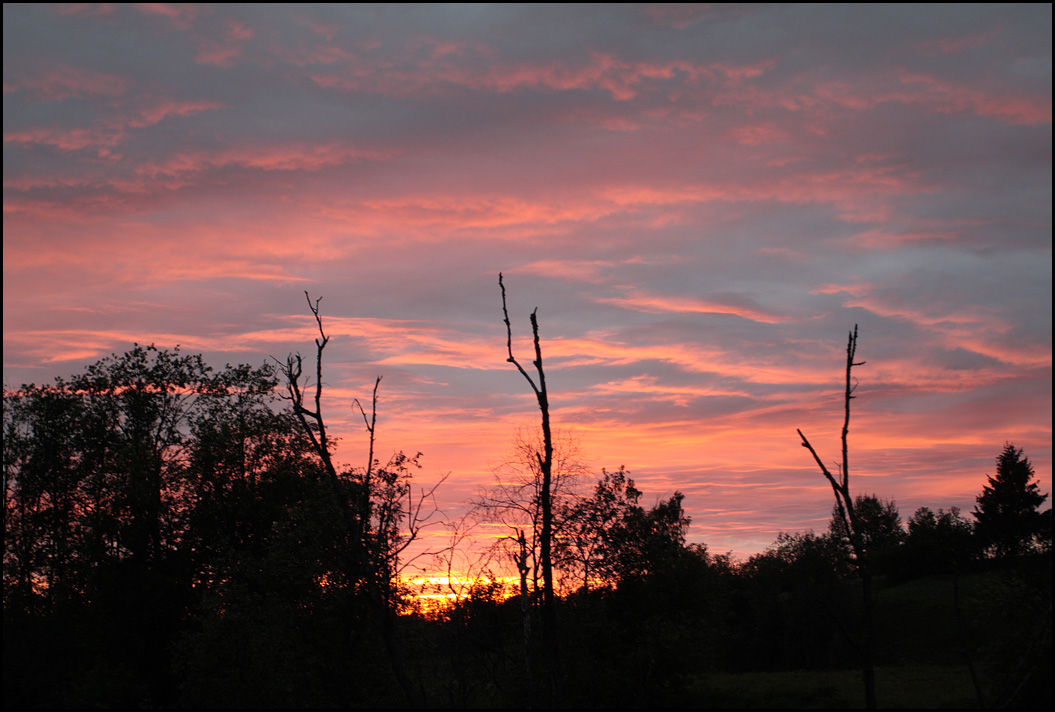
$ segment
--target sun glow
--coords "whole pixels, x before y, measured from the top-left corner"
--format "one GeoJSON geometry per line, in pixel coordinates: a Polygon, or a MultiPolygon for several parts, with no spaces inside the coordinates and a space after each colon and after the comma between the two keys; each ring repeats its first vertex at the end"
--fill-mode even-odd
{"type": "Polygon", "coordinates": [[[514,576],[471,576],[445,575],[443,576],[423,576],[403,579],[403,584],[408,592],[407,598],[412,607],[423,613],[435,613],[449,608],[459,602],[470,598],[502,601],[516,595],[519,579],[514,576]]]}

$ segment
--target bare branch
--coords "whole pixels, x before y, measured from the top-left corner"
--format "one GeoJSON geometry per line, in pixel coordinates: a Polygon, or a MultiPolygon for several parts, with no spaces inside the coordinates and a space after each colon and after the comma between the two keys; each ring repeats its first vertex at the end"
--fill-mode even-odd
{"type": "MultiPolygon", "coordinates": [[[[368,460],[364,478],[367,492],[369,493],[370,489],[370,482],[374,464],[375,436],[378,396],[378,391],[382,376],[376,377],[372,395],[372,408],[370,417],[368,418],[359,400],[355,399],[352,404],[359,409],[369,434],[368,460]]],[[[366,506],[369,507],[369,501],[366,506]]]]}
{"type": "Polygon", "coordinates": [[[844,422],[842,430],[842,482],[844,488],[848,486],[849,477],[847,436],[848,436],[850,416],[850,401],[857,397],[853,395],[857,387],[852,378],[852,370],[854,366],[864,365],[864,361],[858,363],[854,362],[857,347],[858,327],[855,323],[853,331],[849,333],[847,349],[846,382],[844,404],[844,422]]]}
{"type": "Polygon", "coordinates": [[[323,332],[323,326],[320,314],[319,307],[322,297],[317,298],[313,303],[307,290],[305,290],[305,295],[310,309],[315,317],[322,340],[321,345],[318,339],[316,339],[316,344],[324,347],[327,341],[328,343],[329,337],[323,332]]]}
{"type": "Polygon", "coordinates": [[[815,450],[801,430],[797,428],[797,432],[802,440],[802,446],[808,449],[820,469],[831,485],[836,494],[837,499],[842,488],[832,475],[818,455],[815,450]]]}
{"type": "Polygon", "coordinates": [[[408,487],[407,526],[407,535],[403,542],[391,553],[393,561],[399,564],[397,568],[400,573],[424,556],[435,556],[446,551],[449,547],[445,547],[423,551],[404,561],[398,560],[402,554],[419,536],[422,531],[429,527],[443,523],[434,519],[437,515],[445,519],[443,513],[435,499],[435,493],[446,481],[451,476],[449,472],[444,475],[429,489],[421,488],[416,503],[413,497],[412,492],[408,487]],[[431,502],[431,507],[428,511],[424,511],[425,502],[431,502]]]}
{"type": "MultiPolygon", "coordinates": [[[[507,345],[508,355],[507,362],[514,364],[519,371],[528,382],[537,397],[541,394],[539,388],[525,369],[521,365],[514,356],[511,347],[511,324],[508,315],[506,303],[506,293],[501,272],[499,278],[500,289],[501,288],[504,322],[507,328],[507,345]]],[[[534,333],[536,350],[538,350],[538,333],[535,312],[531,316],[534,333]]],[[[536,368],[540,370],[540,363],[536,362],[536,368]]]]}

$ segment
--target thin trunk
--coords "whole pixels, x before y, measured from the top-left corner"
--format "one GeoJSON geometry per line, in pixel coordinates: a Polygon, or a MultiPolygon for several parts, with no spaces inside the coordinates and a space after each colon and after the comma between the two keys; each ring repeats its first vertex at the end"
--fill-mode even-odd
{"type": "Polygon", "coordinates": [[[552,533],[553,523],[551,490],[552,480],[553,445],[548,396],[543,365],[536,308],[530,316],[535,354],[533,362],[538,378],[538,384],[513,356],[511,341],[511,325],[508,314],[504,283],[500,273],[499,280],[502,297],[503,316],[507,331],[507,362],[512,363],[527,381],[535,394],[541,413],[543,437],[543,453],[535,453],[542,477],[540,500],[542,514],[542,529],[540,535],[540,553],[543,582],[543,638],[546,666],[549,671],[552,700],[556,704],[560,698],[557,671],[559,666],[552,566],[552,533]]]}
{"type": "Polygon", "coordinates": [[[804,434],[798,429],[802,446],[808,449],[825,477],[830,483],[836,499],[838,512],[850,537],[858,574],[862,581],[863,608],[862,615],[862,632],[858,647],[862,662],[862,677],[865,690],[866,708],[876,709],[876,695],[873,651],[874,647],[874,600],[872,576],[861,525],[854,508],[853,500],[849,490],[848,437],[851,410],[850,403],[855,397],[856,384],[853,379],[852,369],[866,362],[855,362],[858,333],[857,324],[848,339],[845,375],[844,421],[841,433],[842,462],[838,479],[830,472],[804,434]]]}

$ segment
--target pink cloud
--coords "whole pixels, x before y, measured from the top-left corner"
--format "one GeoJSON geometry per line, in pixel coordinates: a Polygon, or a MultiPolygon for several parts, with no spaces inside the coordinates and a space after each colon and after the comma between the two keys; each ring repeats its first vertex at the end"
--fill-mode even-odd
{"type": "Polygon", "coordinates": [[[903,71],[900,79],[906,86],[923,88],[924,94],[904,97],[903,101],[921,101],[930,104],[934,112],[945,113],[970,112],[1015,124],[1037,124],[1050,123],[1052,119],[1051,97],[1016,96],[1006,90],[999,92],[976,87],[960,85],[925,74],[903,71]]]}
{"type": "Polygon", "coordinates": [[[650,3],[643,8],[645,13],[657,24],[673,27],[680,30],[685,29],[707,13],[711,9],[708,5],[696,3],[650,3]]]}
{"type": "Polygon", "coordinates": [[[733,304],[733,303],[687,297],[678,297],[648,294],[638,290],[632,290],[627,296],[596,299],[599,302],[650,313],[682,313],[723,314],[735,316],[762,323],[779,323],[787,319],[751,306],[733,304]]]}
{"type": "Polygon", "coordinates": [[[917,47],[920,52],[930,55],[945,54],[956,54],[961,52],[980,48],[986,45],[995,35],[995,31],[989,31],[978,34],[955,37],[939,38],[918,42],[917,47]]]}
{"type": "Polygon", "coordinates": [[[112,14],[116,8],[115,4],[111,3],[69,3],[61,6],[58,10],[61,15],[80,16],[85,17],[102,16],[112,14]]]}
{"type": "Polygon", "coordinates": [[[324,168],[361,160],[381,160],[391,157],[390,153],[335,143],[328,144],[292,143],[284,145],[260,146],[247,146],[216,151],[199,151],[188,153],[176,154],[161,161],[145,163],[137,168],[137,173],[154,178],[169,176],[180,176],[229,167],[251,168],[267,171],[317,171],[324,168]]]}
{"type": "MultiPolygon", "coordinates": [[[[27,146],[38,145],[50,146],[64,151],[79,151],[87,149],[96,149],[100,158],[114,157],[109,154],[111,149],[125,141],[128,127],[137,128],[146,128],[157,124],[172,116],[187,116],[219,108],[221,103],[204,100],[183,100],[164,99],[155,101],[145,102],[143,107],[132,112],[130,116],[114,115],[110,120],[94,126],[70,128],[37,127],[4,132],[3,143],[27,146]]],[[[91,181],[99,183],[101,178],[95,177],[91,181]]]]}
{"type": "Polygon", "coordinates": [[[62,150],[77,151],[87,148],[111,147],[119,144],[123,136],[120,131],[99,127],[93,128],[57,129],[42,127],[17,131],[5,132],[3,140],[5,144],[35,145],[34,144],[51,146],[62,150]]]}
{"type": "Polygon", "coordinates": [[[583,201],[571,196],[542,200],[506,195],[447,194],[411,196],[365,200],[362,207],[372,211],[393,216],[401,223],[423,225],[449,225],[452,230],[507,227],[525,225],[537,230],[544,226],[569,221],[592,221],[611,213],[611,206],[595,201],[583,201]]]}
{"type": "Polygon", "coordinates": [[[239,44],[252,38],[255,34],[245,23],[227,22],[225,28],[220,37],[198,37],[195,42],[196,48],[195,61],[201,64],[210,64],[225,68],[232,66],[237,58],[241,56],[242,48],[239,44]]]}
{"type": "Polygon", "coordinates": [[[1017,94],[1008,89],[993,89],[976,85],[964,85],[919,72],[901,70],[898,74],[898,85],[890,85],[884,81],[873,86],[847,81],[828,81],[814,86],[814,96],[823,102],[861,112],[869,110],[887,101],[920,106],[936,114],[971,113],[1012,124],[1036,125],[1051,122],[1051,97],[1017,94]]]}
{"type": "Polygon", "coordinates": [[[316,34],[324,38],[329,42],[333,41],[340,30],[340,26],[336,24],[328,24],[308,18],[300,17],[298,22],[316,34]]]}
{"type": "Polygon", "coordinates": [[[647,397],[670,402],[679,406],[685,406],[697,398],[718,396],[723,397],[735,396],[746,397],[750,395],[744,389],[662,385],[657,377],[646,375],[639,375],[631,378],[595,385],[592,390],[600,394],[632,395],[636,398],[647,397]]]}
{"type": "Polygon", "coordinates": [[[508,64],[495,60],[495,50],[478,45],[452,45],[440,43],[433,47],[432,59],[408,71],[391,64],[379,66],[380,72],[351,68],[344,73],[315,74],[311,77],[319,86],[348,91],[373,91],[385,94],[435,93],[442,91],[444,84],[508,93],[524,88],[539,88],[557,91],[603,89],[620,102],[633,100],[650,85],[675,79],[680,83],[692,85],[707,80],[730,86],[739,85],[743,80],[758,77],[773,66],[771,61],[741,65],[723,63],[700,65],[684,60],[673,60],[662,62],[626,61],[611,53],[593,52],[588,62],[577,64],[560,61],[537,63],[508,64]]]}
{"type": "Polygon", "coordinates": [[[810,204],[831,204],[841,210],[843,219],[853,222],[863,222],[887,219],[889,209],[885,196],[924,192],[936,189],[920,184],[897,167],[860,166],[834,170],[829,169],[812,172],[805,170],[774,177],[766,176],[750,182],[731,181],[709,184],[683,184],[666,189],[653,186],[609,185],[598,189],[599,194],[619,205],[648,204],[658,205],[697,202],[724,201],[733,202],[774,200],[783,203],[810,204]]]}
{"type": "Polygon", "coordinates": [[[200,6],[193,4],[155,3],[138,3],[134,6],[141,12],[148,15],[160,16],[172,21],[173,25],[179,29],[188,29],[201,10],[200,6]]]}
{"type": "Polygon", "coordinates": [[[582,282],[602,284],[606,281],[602,273],[611,268],[631,264],[640,264],[645,261],[637,256],[628,259],[616,261],[588,260],[540,260],[526,264],[509,271],[511,273],[541,275],[566,280],[570,282],[582,282]]]}
{"type": "Polygon", "coordinates": [[[897,249],[907,244],[916,243],[953,243],[961,237],[961,233],[954,224],[940,229],[922,229],[909,232],[895,232],[885,228],[876,228],[863,231],[854,236],[853,242],[863,248],[870,249],[897,249]]]}
{"type": "Polygon", "coordinates": [[[186,351],[201,351],[216,346],[205,338],[173,333],[147,333],[128,330],[73,330],[52,329],[44,331],[29,331],[15,332],[5,335],[5,339],[11,339],[23,358],[30,363],[50,364],[63,362],[96,360],[110,354],[116,348],[130,347],[134,343],[156,343],[169,348],[179,343],[186,351]]]}
{"type": "Polygon", "coordinates": [[[188,116],[203,112],[222,108],[222,104],[216,101],[204,100],[189,100],[185,101],[169,99],[164,99],[138,110],[138,117],[128,121],[129,125],[138,128],[148,127],[159,123],[169,116],[188,116]]]}
{"type": "Polygon", "coordinates": [[[19,87],[26,89],[39,98],[51,101],[57,101],[74,96],[118,96],[126,92],[130,84],[126,77],[83,67],[60,64],[33,76],[5,85],[4,92],[8,93],[19,87]]]}
{"type": "Polygon", "coordinates": [[[814,383],[830,381],[830,373],[811,364],[794,363],[787,360],[770,361],[765,358],[754,359],[719,348],[691,343],[658,343],[636,344],[620,340],[615,333],[590,333],[584,337],[551,339],[547,344],[547,358],[563,367],[630,365],[650,361],[671,363],[691,373],[704,373],[724,375],[743,382],[773,384],[814,383]]]}
{"type": "Polygon", "coordinates": [[[234,45],[219,42],[202,40],[197,43],[198,47],[194,59],[201,64],[209,64],[225,68],[231,67],[241,53],[241,48],[234,45]]]}
{"type": "Polygon", "coordinates": [[[734,139],[738,142],[745,145],[758,145],[782,140],[786,138],[785,132],[773,123],[767,124],[743,126],[736,128],[731,132],[734,139]]]}

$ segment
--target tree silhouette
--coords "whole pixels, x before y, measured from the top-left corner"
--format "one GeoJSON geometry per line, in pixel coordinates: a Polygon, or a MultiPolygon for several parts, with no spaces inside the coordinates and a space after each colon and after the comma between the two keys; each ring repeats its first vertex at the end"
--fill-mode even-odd
{"type": "MultiPolygon", "coordinates": [[[[517,431],[510,457],[493,469],[494,482],[471,501],[470,521],[502,526],[507,533],[495,540],[490,552],[513,561],[521,572],[523,588],[537,599],[541,599],[541,546],[543,477],[538,458],[543,446],[540,431],[517,431]]],[[[550,496],[553,513],[553,527],[554,565],[563,571],[557,550],[568,535],[565,531],[570,513],[579,500],[579,481],[588,473],[576,440],[568,431],[557,431],[553,434],[554,444],[550,496]]]]}
{"type": "Polygon", "coordinates": [[[585,590],[592,582],[607,588],[614,588],[630,581],[649,578],[676,558],[685,549],[685,536],[690,520],[682,508],[683,494],[677,491],[668,501],[661,501],[648,510],[640,504],[641,492],[621,466],[617,471],[603,470],[592,496],[580,500],[565,514],[566,524],[558,550],[563,564],[579,571],[585,590]]]}
{"type": "Polygon", "coordinates": [[[5,522],[4,551],[5,630],[22,630],[16,641],[35,640],[54,653],[47,667],[23,651],[4,657],[19,685],[5,686],[5,696],[51,707],[164,705],[172,702],[173,689],[165,679],[177,631],[203,597],[234,578],[229,562],[250,558],[252,551],[267,547],[277,521],[288,521],[291,501],[305,498],[276,485],[289,470],[305,481],[305,450],[290,416],[271,410],[274,373],[270,367],[229,366],[215,373],[200,357],[138,344],[125,354],[106,357],[72,378],[46,386],[29,385],[4,394],[5,522]]]}
{"type": "Polygon", "coordinates": [[[615,560],[618,550],[613,538],[616,527],[622,526],[632,508],[641,509],[637,502],[642,494],[621,466],[618,471],[609,472],[604,469],[591,497],[583,498],[569,506],[563,514],[566,524],[564,535],[558,543],[558,559],[562,568],[570,572],[576,572],[581,580],[582,590],[588,591],[592,583],[612,588],[617,582],[615,560]]]}
{"type": "Polygon", "coordinates": [[[332,458],[332,439],[328,437],[322,409],[323,381],[323,355],[330,338],[325,332],[319,306],[321,297],[313,301],[305,290],[305,296],[317,328],[313,408],[305,403],[305,394],[311,389],[304,377],[301,354],[290,354],[280,366],[287,390],[286,397],[324,467],[333,497],[344,523],[344,536],[341,574],[354,590],[363,593],[378,615],[382,635],[394,673],[410,706],[417,707],[425,705],[419,687],[412,683],[405,662],[404,646],[396,634],[396,619],[401,605],[400,576],[400,556],[418,536],[436,512],[435,507],[427,508],[425,503],[434,501],[434,494],[440,483],[415,498],[410,483],[412,470],[418,468],[421,452],[411,458],[399,451],[383,467],[375,457],[378,390],[381,376],[375,380],[369,416],[357,399],[355,404],[363,418],[369,437],[367,467],[338,472],[332,458]]]}
{"type": "Polygon", "coordinates": [[[836,501],[836,513],[841,521],[843,530],[848,532],[858,574],[862,582],[863,608],[863,630],[858,647],[862,658],[862,671],[867,708],[876,709],[874,662],[873,657],[873,629],[874,603],[872,573],[864,531],[865,527],[859,518],[849,488],[848,437],[851,410],[850,405],[857,386],[852,375],[853,367],[862,365],[866,362],[855,362],[858,330],[856,323],[854,329],[849,335],[845,370],[844,419],[841,435],[842,457],[838,480],[829,470],[801,430],[797,431],[800,436],[802,446],[808,449],[822,473],[831,485],[836,501]]]}
{"type": "Polygon", "coordinates": [[[996,459],[997,471],[995,476],[988,477],[988,483],[978,497],[973,514],[977,521],[977,533],[985,549],[998,558],[1014,559],[1031,550],[1035,539],[1041,528],[1041,516],[1038,511],[1049,495],[1040,493],[1038,483],[1034,481],[1034,470],[1028,458],[1024,457],[1022,449],[1017,449],[1010,443],[1005,443],[1003,451],[996,459]]]}
{"type": "MultiPolygon", "coordinates": [[[[507,332],[507,362],[513,364],[529,384],[536,397],[541,413],[541,427],[543,438],[543,451],[535,453],[541,475],[541,488],[538,494],[541,512],[541,529],[539,539],[541,565],[543,581],[543,638],[547,654],[546,659],[552,673],[557,667],[556,621],[553,578],[553,529],[552,476],[554,447],[550,416],[548,394],[543,365],[536,308],[530,315],[533,337],[535,357],[532,362],[537,374],[537,383],[513,355],[511,329],[506,302],[506,293],[501,272],[499,282],[502,299],[503,317],[507,332]]],[[[556,676],[551,674],[555,698],[559,698],[556,676]]]]}
{"type": "Polygon", "coordinates": [[[908,529],[898,567],[900,575],[908,578],[940,573],[951,573],[963,570],[971,561],[977,549],[972,522],[960,515],[959,508],[952,507],[947,511],[940,508],[936,513],[927,507],[920,507],[908,521],[908,529]]]}

